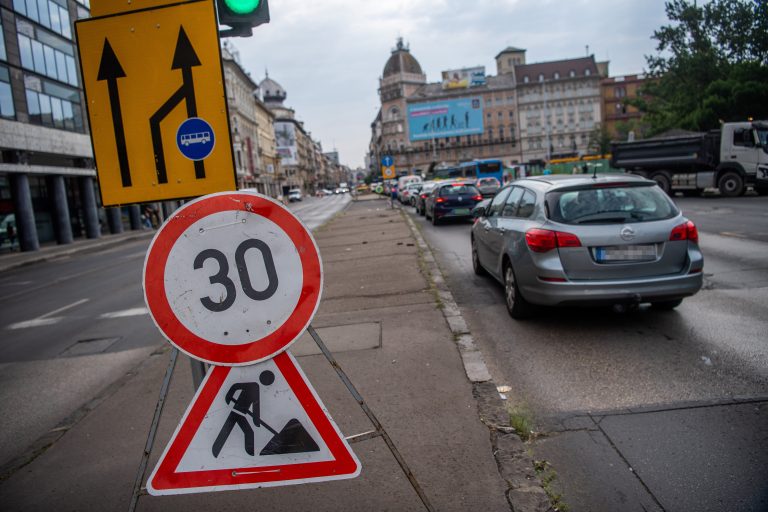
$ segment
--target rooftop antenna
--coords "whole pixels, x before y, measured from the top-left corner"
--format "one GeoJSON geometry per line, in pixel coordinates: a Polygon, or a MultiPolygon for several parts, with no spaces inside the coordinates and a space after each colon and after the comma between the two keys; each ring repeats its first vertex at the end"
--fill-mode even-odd
{"type": "Polygon", "coordinates": [[[586,55],[588,58],[590,54],[589,51],[589,45],[587,45],[585,46],[586,50],[586,55]]]}

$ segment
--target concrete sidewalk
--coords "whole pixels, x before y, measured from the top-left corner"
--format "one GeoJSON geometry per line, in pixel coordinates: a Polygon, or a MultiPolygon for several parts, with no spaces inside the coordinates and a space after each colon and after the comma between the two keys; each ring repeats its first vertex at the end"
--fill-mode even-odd
{"type": "MultiPolygon", "coordinates": [[[[468,381],[456,341],[436,300],[436,293],[420,267],[420,248],[399,210],[387,209],[384,200],[358,201],[315,234],[324,263],[325,287],[320,308],[313,324],[396,444],[437,511],[510,511],[509,478],[498,456],[494,458],[495,432],[480,421],[485,400],[476,400],[477,388],[468,381]]],[[[167,343],[126,378],[105,399],[34,460],[0,484],[2,510],[57,510],[102,511],[127,509],[169,354],[167,343]]],[[[139,511],[162,510],[377,511],[425,510],[380,437],[351,445],[363,465],[358,479],[308,485],[166,497],[141,496],[138,506],[139,511]]],[[[307,335],[291,348],[343,435],[348,436],[372,430],[369,420],[307,335]]],[[[193,395],[188,361],[183,355],[178,362],[147,473],[153,468],[193,395]]],[[[512,499],[514,510],[542,510],[523,503],[518,506],[512,499]]],[[[520,477],[531,480],[529,470],[520,477]]]]}

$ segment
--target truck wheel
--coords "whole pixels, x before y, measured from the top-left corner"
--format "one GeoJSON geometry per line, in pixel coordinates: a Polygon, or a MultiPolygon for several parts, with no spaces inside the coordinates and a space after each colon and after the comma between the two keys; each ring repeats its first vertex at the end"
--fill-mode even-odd
{"type": "Polygon", "coordinates": [[[669,177],[666,173],[661,172],[653,174],[649,178],[653,180],[658,184],[659,188],[667,194],[671,196],[671,181],[669,177]]]}
{"type": "Polygon", "coordinates": [[[718,183],[718,187],[721,194],[726,197],[737,197],[743,195],[745,189],[744,182],[740,174],[735,171],[728,171],[721,176],[718,183]]]}

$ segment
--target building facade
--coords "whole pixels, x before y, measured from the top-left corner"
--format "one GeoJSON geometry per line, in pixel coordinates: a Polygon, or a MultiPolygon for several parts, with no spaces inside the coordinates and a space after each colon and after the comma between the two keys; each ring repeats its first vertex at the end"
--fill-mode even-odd
{"type": "Polygon", "coordinates": [[[278,157],[275,137],[274,114],[259,98],[258,85],[241,66],[238,53],[229,43],[225,42],[222,49],[222,56],[227,95],[233,150],[238,188],[252,189],[269,196],[276,197],[282,193],[277,179],[280,173],[280,162],[278,157]]]}
{"type": "MultiPolygon", "coordinates": [[[[54,242],[65,244],[81,237],[96,238],[100,236],[103,225],[109,225],[112,231],[122,231],[122,220],[119,210],[108,216],[98,205],[94,163],[74,37],[74,20],[89,17],[88,0],[0,0],[0,215],[5,239],[11,231],[22,251],[37,250],[41,243],[54,242]]],[[[138,221],[138,215],[131,215],[132,224],[138,221]]]]}
{"type": "Polygon", "coordinates": [[[579,156],[589,153],[590,135],[602,121],[602,106],[600,82],[607,74],[607,63],[596,63],[593,56],[581,58],[531,64],[515,65],[514,70],[518,93],[518,107],[520,115],[520,136],[523,162],[540,161],[547,162],[553,159],[579,156]]]}
{"type": "Polygon", "coordinates": [[[643,114],[634,106],[629,104],[629,100],[635,99],[641,96],[641,90],[648,80],[644,74],[630,75],[605,78],[600,83],[601,90],[603,121],[603,125],[614,140],[627,140],[631,131],[636,138],[643,138],[649,128],[642,122],[643,114]]]}
{"type": "Polygon", "coordinates": [[[399,39],[386,63],[379,84],[380,108],[371,126],[371,136],[367,158],[374,175],[379,175],[382,158],[391,156],[398,174],[427,172],[436,165],[451,165],[476,159],[500,159],[505,166],[588,153],[589,134],[601,121],[600,79],[606,76],[608,63],[596,63],[593,56],[581,58],[531,64],[526,63],[526,50],[512,47],[502,50],[496,57],[496,76],[486,76],[483,67],[444,71],[442,82],[429,83],[409,48],[399,39]]]}

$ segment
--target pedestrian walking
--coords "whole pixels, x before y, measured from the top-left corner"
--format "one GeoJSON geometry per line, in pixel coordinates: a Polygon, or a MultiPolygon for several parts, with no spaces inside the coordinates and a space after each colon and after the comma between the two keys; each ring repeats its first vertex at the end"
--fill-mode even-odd
{"type": "Polygon", "coordinates": [[[9,240],[10,246],[10,250],[13,251],[16,243],[16,232],[14,223],[9,223],[7,226],[7,236],[9,240]]]}

